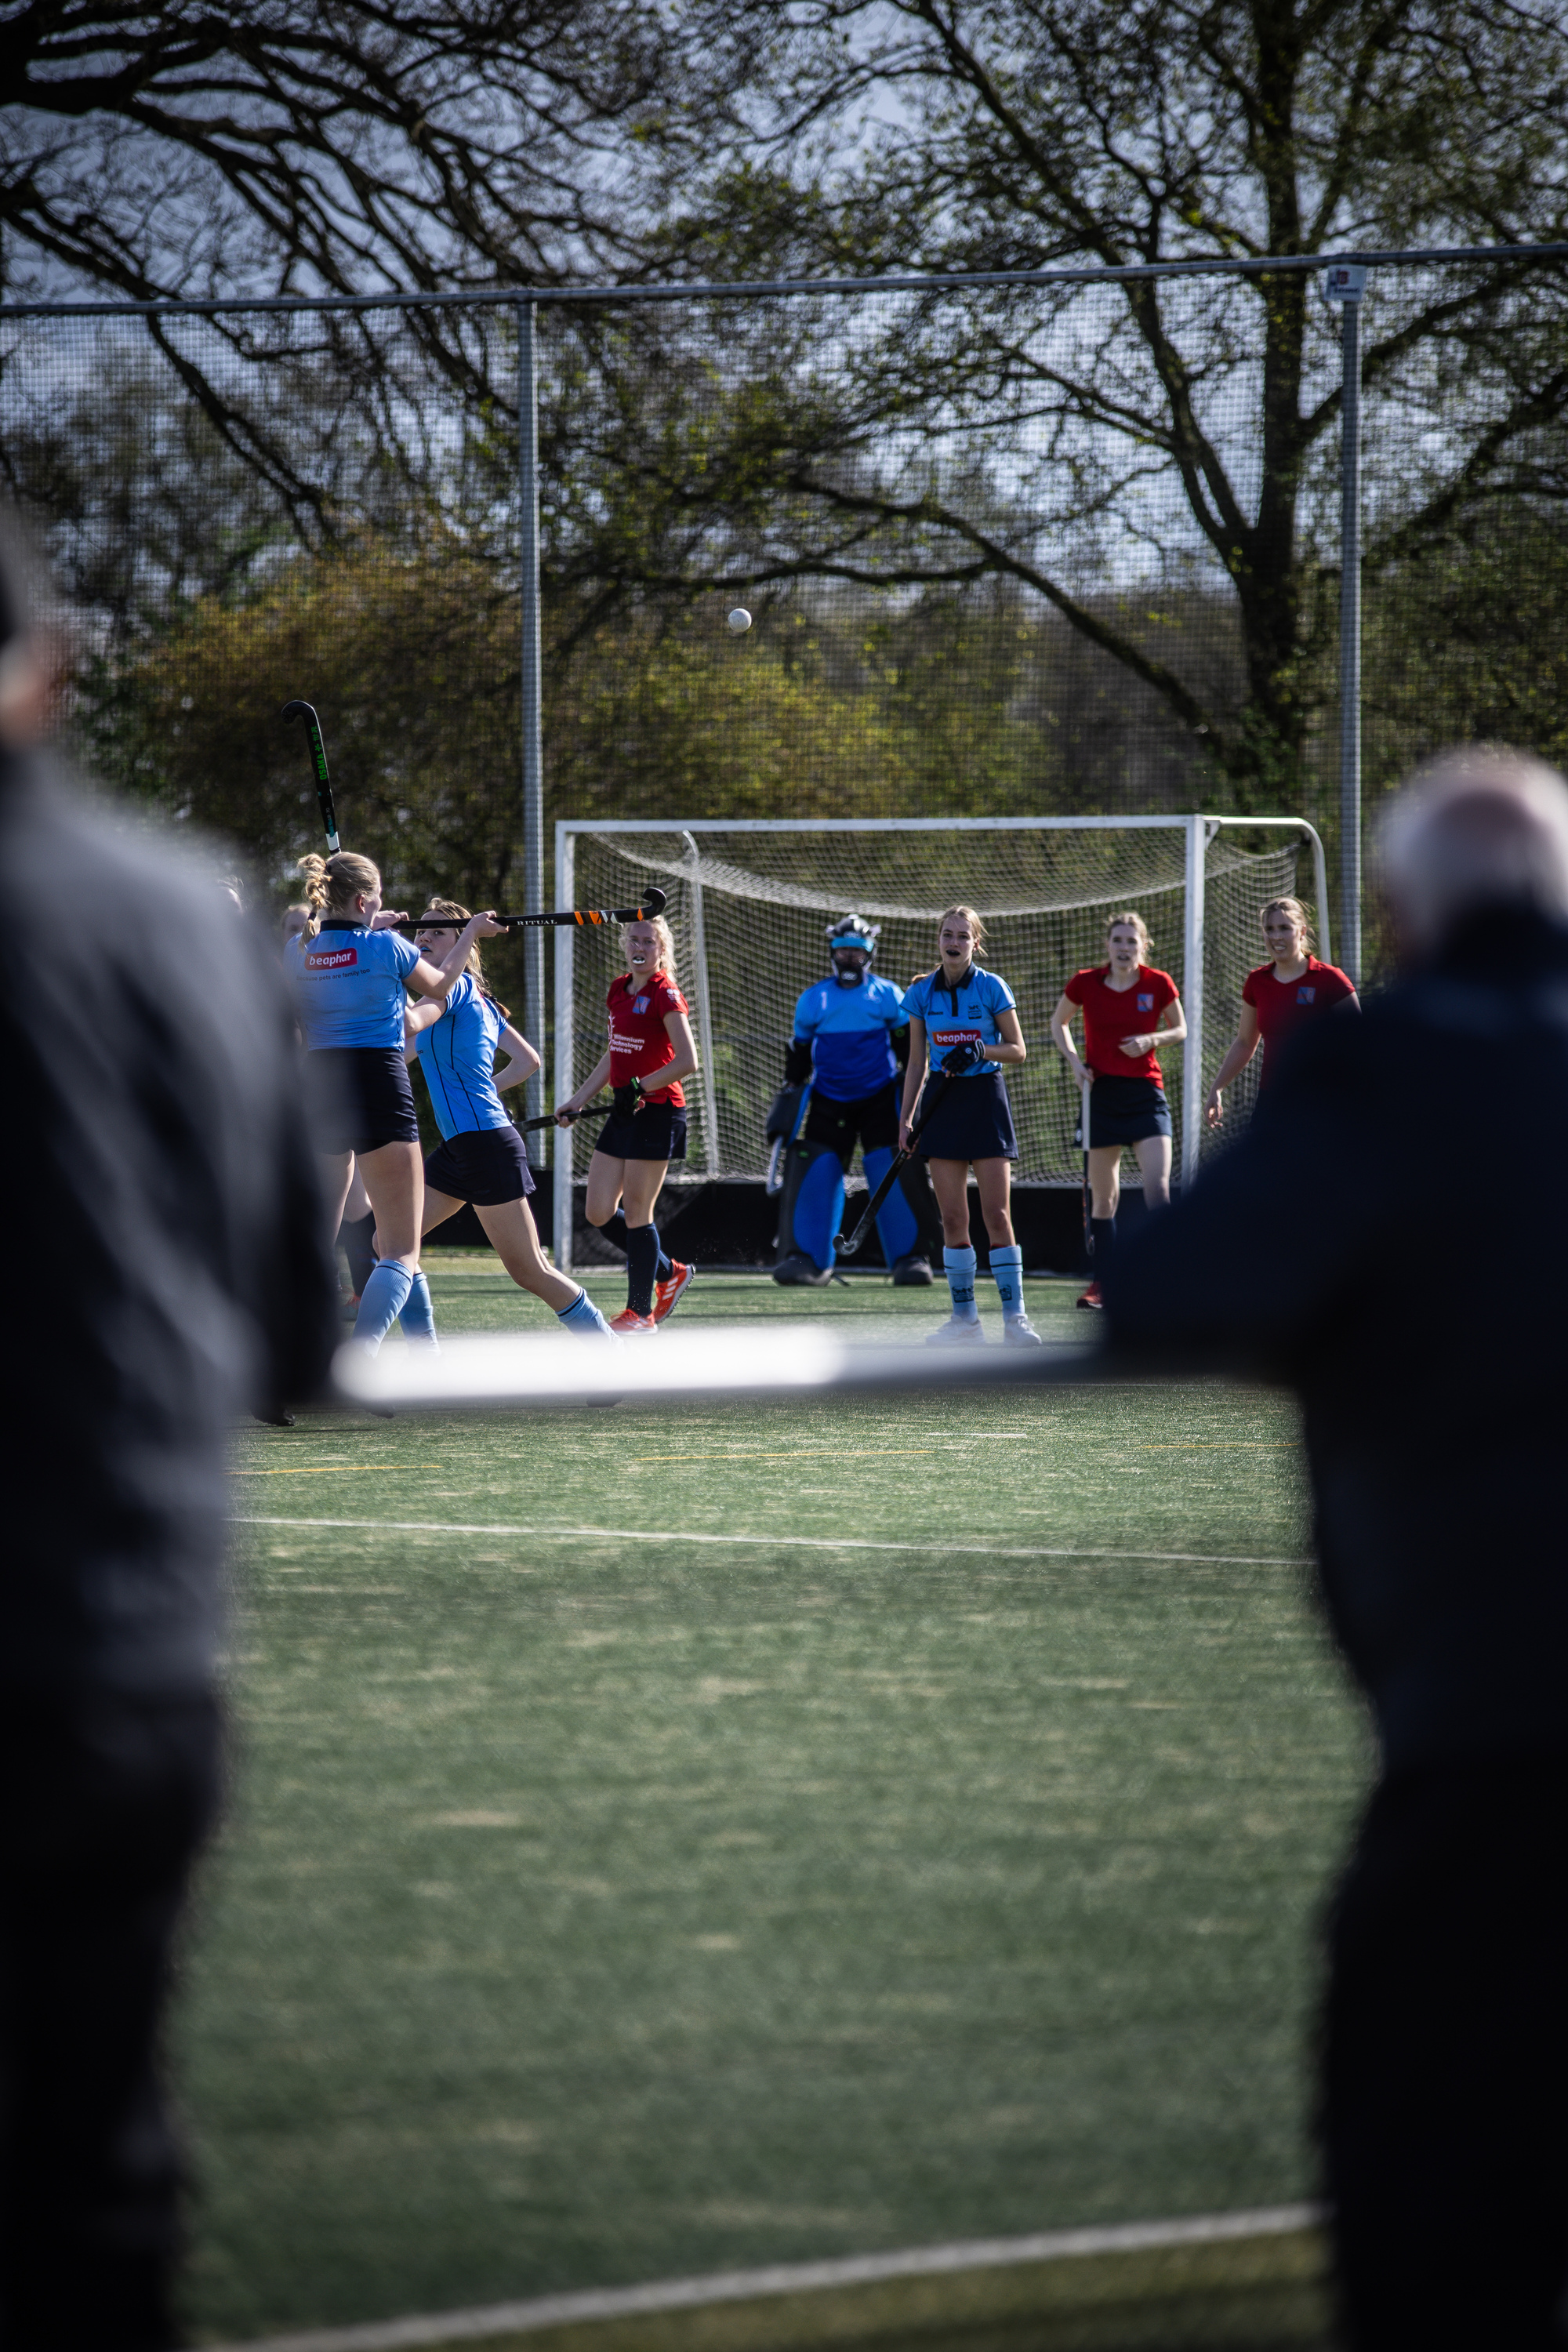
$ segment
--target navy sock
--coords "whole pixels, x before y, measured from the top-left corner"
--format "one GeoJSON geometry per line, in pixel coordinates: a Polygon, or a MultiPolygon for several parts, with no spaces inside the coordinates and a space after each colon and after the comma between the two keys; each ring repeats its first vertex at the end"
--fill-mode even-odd
{"type": "Polygon", "coordinates": [[[628,1307],[643,1317],[651,1313],[658,1258],[658,1238],[654,1226],[650,1224],[627,1230],[628,1307]]]}
{"type": "Polygon", "coordinates": [[[630,1248],[629,1231],[622,1210],[617,1209],[613,1216],[596,1230],[615,1247],[629,1254],[630,1248]]]}
{"type": "Polygon", "coordinates": [[[1115,1249],[1116,1224],[1114,1217],[1108,1219],[1091,1218],[1090,1226],[1093,1246],[1092,1276],[1096,1281],[1100,1280],[1108,1269],[1115,1249]]]}
{"type": "Polygon", "coordinates": [[[663,1281],[668,1276],[672,1269],[672,1263],[664,1248],[656,1225],[649,1225],[653,1233],[657,1255],[656,1281],[663,1281]]]}
{"type": "Polygon", "coordinates": [[[368,1213],[363,1217],[352,1220],[345,1218],[341,1224],[338,1240],[345,1254],[355,1295],[362,1296],[376,1263],[374,1244],[375,1223],[374,1213],[368,1213]]]}

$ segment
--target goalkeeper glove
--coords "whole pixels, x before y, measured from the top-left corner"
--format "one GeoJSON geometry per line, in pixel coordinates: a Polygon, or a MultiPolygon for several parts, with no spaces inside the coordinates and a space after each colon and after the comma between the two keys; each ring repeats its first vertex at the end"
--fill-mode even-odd
{"type": "Polygon", "coordinates": [[[813,1049],[810,1040],[795,1039],[790,1043],[785,1051],[784,1077],[785,1086],[802,1086],[811,1079],[813,1066],[813,1049]]]}
{"type": "Polygon", "coordinates": [[[634,1076],[630,1080],[614,1089],[612,1098],[613,1112],[616,1116],[623,1118],[630,1117],[641,1108],[643,1101],[643,1089],[640,1078],[634,1076]]]}

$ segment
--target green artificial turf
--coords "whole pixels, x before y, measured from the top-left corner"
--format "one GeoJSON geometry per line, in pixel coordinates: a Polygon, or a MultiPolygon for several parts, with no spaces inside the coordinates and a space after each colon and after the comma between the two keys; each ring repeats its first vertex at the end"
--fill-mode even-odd
{"type": "MultiPolygon", "coordinates": [[[[200,1885],[176,2053],[202,2186],[189,2306],[207,2340],[765,2263],[1267,2203],[1310,2193],[1306,2060],[1314,1919],[1366,1767],[1363,1727],[1310,1606],[1298,1431],[1279,1397],[1217,1387],[1058,1391],[1040,1399],[661,1409],[656,1339],[637,1360],[647,1391],[613,1411],[465,1421],[313,1416],[237,1439],[236,1784],[226,1830],[200,1885]]],[[[679,1319],[790,1314],[934,1325],[946,1299],[867,1282],[803,1297],[761,1280],[708,1277],[681,1304],[679,1319]]],[[[442,1328],[549,1328],[486,1254],[427,1258],[442,1328]]],[[[1032,1284],[1028,1304],[1041,1328],[1076,1339],[1072,1286],[1032,1284]]]]}

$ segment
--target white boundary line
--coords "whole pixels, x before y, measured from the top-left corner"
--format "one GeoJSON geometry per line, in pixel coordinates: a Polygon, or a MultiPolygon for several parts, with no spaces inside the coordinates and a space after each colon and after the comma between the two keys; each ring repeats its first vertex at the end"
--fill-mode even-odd
{"type": "Polygon", "coordinates": [[[1001,1559],[1126,1559],[1189,1564],[1311,1566],[1311,1559],[1276,1556],[1206,1555],[1061,1547],[959,1546],[931,1537],[903,1541],[700,1532],[598,1527],[555,1527],[479,1523],[390,1521],[386,1519],[305,1517],[235,1513],[234,1524],[297,1528],[380,1530],[512,1537],[549,1542],[599,1538],[643,1542],[888,1552],[922,1552],[940,1548],[943,1554],[1001,1559]]]}
{"type": "Polygon", "coordinates": [[[554,2326],[902,2279],[1024,2265],[1071,2258],[1234,2242],[1306,2231],[1323,2222],[1324,2208],[1300,2203],[1186,2219],[1065,2230],[1011,2239],[979,2241],[660,2282],[636,2287],[572,2293],[485,2307],[300,2333],[240,2346],[214,2348],[214,2352],[417,2352],[420,2347],[536,2331],[554,2326]]]}

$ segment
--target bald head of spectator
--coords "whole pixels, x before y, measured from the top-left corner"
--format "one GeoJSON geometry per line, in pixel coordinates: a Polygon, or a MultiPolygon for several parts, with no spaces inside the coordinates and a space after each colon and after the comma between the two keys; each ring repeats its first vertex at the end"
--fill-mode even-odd
{"type": "Polygon", "coordinates": [[[1568,923],[1568,784],[1558,772],[1537,759],[1485,747],[1469,747],[1445,754],[1414,779],[1393,803],[1381,830],[1379,864],[1404,949],[1417,958],[1434,953],[1467,920],[1489,909],[1527,908],[1559,923],[1568,923]]]}

